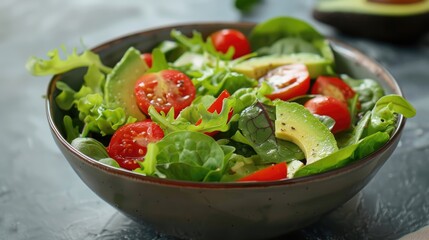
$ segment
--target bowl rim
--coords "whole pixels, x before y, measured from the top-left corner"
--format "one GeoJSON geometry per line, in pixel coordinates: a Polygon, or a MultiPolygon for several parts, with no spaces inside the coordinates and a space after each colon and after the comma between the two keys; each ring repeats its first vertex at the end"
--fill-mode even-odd
{"type": "MultiPolygon", "coordinates": [[[[45,103],[45,108],[49,126],[52,134],[56,139],[57,144],[61,144],[66,149],[73,155],[79,158],[79,160],[106,173],[115,175],[136,181],[173,187],[189,188],[208,189],[262,188],[291,185],[304,184],[311,182],[334,177],[334,176],[347,173],[361,167],[374,158],[381,155],[385,151],[391,147],[399,139],[406,122],[406,118],[401,115],[398,116],[397,125],[388,142],[383,145],[382,147],[365,157],[340,168],[308,176],[296,178],[272,181],[256,182],[198,182],[159,178],[145,175],[120,168],[116,168],[100,162],[82,153],[73,147],[61,134],[53,119],[53,105],[55,102],[53,98],[53,94],[56,89],[56,83],[60,78],[61,74],[52,77],[48,85],[45,103]]],[[[326,37],[334,51],[347,55],[353,59],[359,60],[359,64],[368,69],[392,87],[396,94],[403,96],[401,89],[397,82],[390,72],[379,63],[359,50],[343,42],[333,38],[326,37]]],[[[246,22],[220,22],[208,22],[188,23],[163,26],[135,32],[118,37],[95,46],[91,50],[95,52],[101,51],[111,45],[129,38],[144,35],[149,35],[158,31],[184,27],[194,27],[194,28],[211,26],[213,27],[227,25],[233,27],[252,28],[256,23],[246,22]]]]}

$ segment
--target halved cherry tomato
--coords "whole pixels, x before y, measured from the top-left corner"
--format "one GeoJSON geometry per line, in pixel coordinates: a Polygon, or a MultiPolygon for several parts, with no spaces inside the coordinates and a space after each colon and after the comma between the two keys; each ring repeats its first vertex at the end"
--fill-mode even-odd
{"type": "Polygon", "coordinates": [[[341,79],[337,77],[323,76],[319,76],[312,87],[311,92],[313,94],[319,94],[333,97],[345,103],[350,99],[354,97],[356,93],[355,92],[352,88],[341,79]]]}
{"type": "MultiPolygon", "coordinates": [[[[212,113],[217,112],[215,113],[219,113],[222,111],[223,105],[223,101],[230,96],[229,92],[227,90],[223,90],[215,100],[209,107],[207,110],[208,111],[212,113]]],[[[232,108],[228,115],[228,120],[232,117],[233,113],[233,112],[232,108]]],[[[205,133],[210,136],[214,136],[214,135],[219,132],[207,132],[209,133],[205,133]]],[[[197,125],[197,126],[202,123],[201,122],[202,120],[201,119],[197,121],[195,125],[197,125]]]]}
{"type": "Polygon", "coordinates": [[[287,165],[285,162],[281,162],[262,169],[255,172],[251,174],[241,178],[237,181],[272,181],[279,180],[283,179],[287,177],[287,165]]]}
{"type": "Polygon", "coordinates": [[[307,101],[304,105],[311,113],[321,115],[329,116],[335,120],[335,124],[331,131],[333,133],[337,133],[341,131],[346,130],[350,127],[351,123],[351,118],[350,113],[345,103],[333,97],[320,95],[307,101]]]}
{"type": "Polygon", "coordinates": [[[119,128],[113,135],[107,148],[107,151],[110,157],[116,160],[121,167],[129,170],[133,170],[140,167],[136,161],[143,161],[145,155],[147,151],[147,145],[152,142],[156,142],[160,140],[164,137],[164,132],[158,125],[150,120],[144,120],[146,121],[137,122],[125,125],[119,128]]]}
{"type": "Polygon", "coordinates": [[[250,53],[251,51],[250,45],[248,40],[244,34],[237,30],[231,29],[224,29],[213,33],[209,36],[216,50],[223,53],[226,53],[230,47],[234,47],[235,51],[233,57],[234,59],[250,53]]]}
{"type": "Polygon", "coordinates": [[[153,57],[152,59],[152,54],[150,53],[144,53],[140,55],[142,56],[141,57],[145,62],[150,69],[152,67],[153,57]]]}
{"type": "Polygon", "coordinates": [[[303,64],[297,63],[299,64],[293,64],[281,66],[274,69],[270,71],[264,76],[260,80],[260,82],[264,81],[268,83],[274,89],[272,93],[266,96],[273,100],[275,99],[288,100],[295,97],[306,94],[309,89],[310,85],[310,76],[306,66],[303,64]]]}
{"type": "Polygon", "coordinates": [[[190,105],[195,97],[196,91],[192,82],[188,76],[177,70],[163,70],[156,73],[149,73],[144,75],[139,79],[137,81],[135,85],[135,94],[137,103],[141,111],[148,115],[149,106],[154,106],[157,111],[167,113],[172,107],[174,109],[176,117],[182,109],[190,105]]]}

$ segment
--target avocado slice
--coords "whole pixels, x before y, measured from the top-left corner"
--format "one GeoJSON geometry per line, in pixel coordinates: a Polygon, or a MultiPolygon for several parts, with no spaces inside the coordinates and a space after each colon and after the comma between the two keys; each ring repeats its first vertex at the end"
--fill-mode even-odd
{"type": "Polygon", "coordinates": [[[410,43],[417,40],[429,32],[429,0],[410,0],[406,1],[384,0],[324,0],[320,0],[313,10],[313,17],[321,22],[325,23],[334,27],[342,32],[350,35],[384,41],[399,43],[410,43]]]}
{"type": "Polygon", "coordinates": [[[141,53],[135,48],[131,47],[126,52],[122,58],[121,61],[116,64],[112,71],[107,77],[105,85],[105,100],[110,106],[121,107],[124,109],[127,116],[131,116],[140,120],[146,119],[146,116],[142,113],[138,107],[134,93],[134,87],[135,83],[148,69],[148,67],[144,61],[140,56],[141,53]]]}
{"type": "Polygon", "coordinates": [[[301,63],[305,64],[309,72],[311,79],[321,75],[329,74],[331,70],[331,62],[317,54],[309,53],[293,53],[295,54],[281,55],[271,55],[259,57],[252,58],[248,60],[242,62],[232,67],[232,70],[243,74],[251,78],[258,79],[268,73],[268,71],[280,66],[295,63],[301,63]]]}
{"type": "Polygon", "coordinates": [[[297,103],[291,102],[277,101],[276,106],[275,135],[277,138],[292,142],[299,146],[306,156],[306,164],[310,164],[335,152],[338,150],[336,139],[329,129],[316,117],[303,106],[297,103]]]}

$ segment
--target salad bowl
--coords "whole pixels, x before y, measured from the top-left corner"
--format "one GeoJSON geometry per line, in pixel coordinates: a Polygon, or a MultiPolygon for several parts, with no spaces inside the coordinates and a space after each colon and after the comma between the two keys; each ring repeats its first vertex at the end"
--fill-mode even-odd
{"type": "MultiPolygon", "coordinates": [[[[166,234],[187,239],[264,239],[279,236],[312,224],[326,214],[340,206],[357,194],[373,177],[395,150],[404,127],[405,119],[399,114],[396,126],[389,141],[385,145],[368,156],[341,168],[310,176],[267,182],[229,182],[218,183],[196,182],[164,179],[143,175],[101,163],[76,150],[66,139],[66,133],[62,125],[65,113],[56,105],[55,98],[59,93],[55,83],[62,81],[77,89],[82,83],[83,71],[79,69],[53,76],[47,91],[46,109],[49,125],[56,143],[73,169],[87,186],[105,201],[130,218],[166,234]]],[[[251,31],[254,23],[239,23],[217,22],[172,26],[159,28],[136,33],[110,41],[92,49],[106,65],[111,66],[118,62],[129,47],[133,46],[143,52],[151,49],[162,40],[169,39],[171,30],[176,29],[189,36],[195,29],[206,36],[217,30],[227,28],[237,29],[246,34],[251,31]]],[[[330,44],[335,55],[336,71],[359,78],[372,78],[382,85],[387,93],[402,95],[399,86],[386,69],[357,50],[340,42],[330,39],[330,44]]]]}

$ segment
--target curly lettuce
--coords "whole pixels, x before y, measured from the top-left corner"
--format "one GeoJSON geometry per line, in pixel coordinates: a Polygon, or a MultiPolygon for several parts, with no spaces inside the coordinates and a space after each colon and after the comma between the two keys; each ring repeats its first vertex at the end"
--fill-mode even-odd
{"type": "Polygon", "coordinates": [[[91,132],[99,134],[103,136],[113,134],[120,126],[137,120],[132,117],[128,117],[123,109],[118,107],[113,107],[105,103],[104,94],[104,87],[106,76],[110,73],[112,69],[104,65],[97,54],[89,50],[86,50],[79,54],[75,48],[70,55],[63,47],[62,52],[68,56],[64,59],[60,58],[60,49],[54,49],[48,53],[49,59],[47,60],[33,57],[28,60],[26,67],[32,74],[37,76],[59,74],[78,68],[86,67],[87,71],[83,78],[83,83],[79,90],[76,91],[65,82],[60,81],[56,82],[56,86],[60,93],[56,96],[55,100],[59,108],[65,111],[78,110],[78,118],[83,124],[76,124],[70,116],[66,115],[63,120],[66,133],[66,137],[69,142],[78,137],[86,137],[91,132]],[[81,127],[80,131],[76,129],[81,127]]]}
{"type": "Polygon", "coordinates": [[[89,50],[85,50],[83,53],[79,54],[76,48],[73,49],[72,53],[68,53],[64,46],[61,49],[63,54],[67,56],[65,59],[61,59],[60,53],[61,55],[60,49],[54,49],[48,52],[47,56],[49,57],[49,60],[46,60],[35,57],[30,57],[26,64],[26,69],[34,75],[39,76],[53,75],[62,73],[81,67],[88,67],[92,65],[96,66],[100,70],[105,73],[109,73],[111,69],[102,63],[99,56],[95,53],[89,50]]]}

